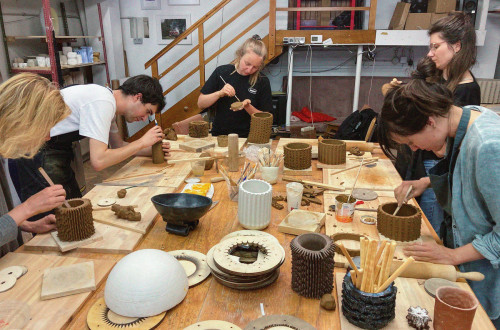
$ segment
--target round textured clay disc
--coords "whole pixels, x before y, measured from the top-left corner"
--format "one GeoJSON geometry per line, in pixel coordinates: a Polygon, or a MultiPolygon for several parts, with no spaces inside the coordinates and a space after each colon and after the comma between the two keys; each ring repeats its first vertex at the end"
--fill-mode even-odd
{"type": "Polygon", "coordinates": [[[103,199],[100,199],[97,204],[102,207],[110,206],[116,203],[116,199],[112,198],[107,198],[103,199]]]}
{"type": "Polygon", "coordinates": [[[375,200],[378,196],[378,194],[374,191],[370,189],[354,189],[352,192],[352,197],[353,197],[359,200],[368,201],[375,200]]]}
{"type": "Polygon", "coordinates": [[[1,275],[0,276],[0,292],[4,292],[12,288],[15,284],[17,279],[16,278],[14,275],[10,275],[5,274],[1,275]]]}
{"type": "Polygon", "coordinates": [[[186,274],[188,277],[188,283],[189,287],[195,286],[205,280],[210,274],[210,269],[207,263],[207,256],[199,252],[190,250],[178,250],[174,251],[169,251],[168,253],[175,257],[181,264],[186,272],[186,274]]]}
{"type": "Polygon", "coordinates": [[[87,324],[90,329],[108,330],[113,329],[138,329],[153,329],[164,319],[166,312],[150,317],[141,317],[137,318],[125,317],[117,314],[110,310],[106,305],[103,297],[98,299],[90,309],[87,315],[87,324]]]}
{"type": "Polygon", "coordinates": [[[215,329],[234,330],[241,330],[241,328],[229,322],[218,320],[206,320],[208,321],[204,321],[193,324],[183,329],[186,330],[211,330],[215,329]]]}
{"type": "Polygon", "coordinates": [[[436,293],[437,289],[443,286],[447,286],[458,287],[454,282],[444,279],[438,278],[430,278],[425,281],[424,286],[425,290],[428,294],[434,298],[436,293]]]}
{"type": "Polygon", "coordinates": [[[371,225],[375,225],[377,221],[376,218],[376,217],[369,215],[364,215],[360,217],[360,221],[365,224],[371,225]]]}
{"type": "Polygon", "coordinates": [[[268,315],[259,318],[249,323],[244,329],[245,330],[270,329],[289,329],[311,330],[315,330],[315,327],[314,327],[305,321],[299,318],[289,315],[268,315]]]}
{"type": "Polygon", "coordinates": [[[23,266],[12,266],[0,270],[0,276],[5,275],[13,275],[16,279],[19,278],[24,275],[27,271],[27,267],[23,266]]]}
{"type": "Polygon", "coordinates": [[[197,183],[201,182],[201,179],[197,178],[187,178],[183,181],[185,181],[185,183],[197,183]]]}

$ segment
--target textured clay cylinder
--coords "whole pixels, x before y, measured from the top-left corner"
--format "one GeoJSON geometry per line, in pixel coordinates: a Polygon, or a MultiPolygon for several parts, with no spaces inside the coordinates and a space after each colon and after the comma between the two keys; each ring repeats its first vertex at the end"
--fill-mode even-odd
{"type": "Polygon", "coordinates": [[[220,135],[216,137],[218,138],[217,139],[218,147],[228,147],[228,135],[220,135]]]}
{"type": "Polygon", "coordinates": [[[271,113],[265,112],[261,112],[259,113],[255,113],[251,115],[251,119],[250,130],[248,138],[248,142],[251,143],[261,144],[268,143],[272,132],[273,116],[271,113]]]}
{"type": "Polygon", "coordinates": [[[289,169],[296,170],[300,170],[307,169],[311,167],[312,152],[312,148],[310,144],[304,143],[289,143],[284,146],[284,166],[289,169]]]}
{"type": "Polygon", "coordinates": [[[238,220],[243,227],[247,229],[258,230],[266,228],[270,222],[271,218],[272,188],[270,184],[264,181],[255,179],[251,180],[247,180],[240,184],[238,198],[238,220]]]}
{"type": "Polygon", "coordinates": [[[162,148],[162,141],[159,141],[152,146],[152,160],[154,164],[160,164],[165,162],[163,149],[162,148]]]}
{"type": "Polygon", "coordinates": [[[207,137],[209,133],[209,123],[205,121],[194,121],[189,123],[189,135],[190,137],[199,138],[207,137]]]}
{"type": "Polygon", "coordinates": [[[392,215],[397,207],[397,203],[387,203],[379,206],[377,213],[377,228],[380,234],[387,238],[398,241],[414,241],[420,237],[421,221],[421,213],[415,206],[408,204],[403,204],[401,208],[395,216],[392,215]]]}
{"type": "Polygon", "coordinates": [[[476,310],[478,306],[478,301],[471,292],[455,287],[444,287],[439,287],[436,293],[434,312],[434,329],[439,330],[457,330],[455,329],[466,330],[471,329],[476,310]]]}
{"type": "Polygon", "coordinates": [[[318,142],[318,161],[324,164],[333,165],[338,165],[346,163],[346,145],[344,141],[331,139],[324,139],[318,142]]]}
{"type": "Polygon", "coordinates": [[[61,241],[79,241],[90,237],[96,232],[93,224],[92,209],[92,205],[89,199],[78,198],[67,200],[71,208],[67,208],[64,204],[55,209],[56,225],[58,232],[58,236],[61,241]]]}
{"type": "Polygon", "coordinates": [[[331,293],[333,289],[333,275],[335,247],[331,238],[323,234],[317,233],[308,233],[297,236],[290,244],[292,257],[292,278],[291,285],[293,290],[300,295],[310,298],[320,299],[326,293],[331,293]]]}
{"type": "Polygon", "coordinates": [[[353,284],[351,278],[349,271],[344,278],[342,285],[342,312],[349,322],[358,327],[365,329],[380,329],[386,326],[389,322],[395,318],[395,312],[397,288],[391,283],[387,289],[379,293],[367,293],[356,288],[353,284]]]}

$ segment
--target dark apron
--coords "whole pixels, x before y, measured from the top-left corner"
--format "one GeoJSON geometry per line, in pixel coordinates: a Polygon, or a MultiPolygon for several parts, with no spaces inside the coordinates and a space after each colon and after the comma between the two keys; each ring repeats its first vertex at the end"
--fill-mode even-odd
{"type": "Polygon", "coordinates": [[[469,108],[462,108],[463,112],[454,139],[450,138],[448,140],[446,157],[429,170],[429,176],[431,184],[436,196],[437,200],[443,209],[448,213],[444,218],[443,224],[441,226],[441,231],[440,235],[443,240],[443,244],[447,247],[454,248],[454,241],[452,229],[452,189],[453,173],[458,155],[460,150],[460,146],[467,131],[467,127],[470,119],[471,111],[469,108]]]}

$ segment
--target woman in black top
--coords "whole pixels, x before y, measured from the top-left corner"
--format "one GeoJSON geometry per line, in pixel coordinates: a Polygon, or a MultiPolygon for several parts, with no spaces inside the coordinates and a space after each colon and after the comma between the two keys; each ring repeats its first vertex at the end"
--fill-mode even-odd
{"type": "MultiPolygon", "coordinates": [[[[476,59],[476,36],[474,28],[469,19],[463,12],[456,12],[437,21],[431,26],[428,32],[430,37],[429,51],[426,58],[422,60],[428,72],[426,73],[432,80],[439,81],[448,87],[453,93],[454,104],[460,106],[480,104],[480,88],[470,70],[476,59]]],[[[420,150],[413,152],[405,145],[398,152],[398,157],[396,161],[396,168],[405,180],[409,180],[396,189],[395,194],[405,193],[409,184],[417,184],[418,179],[428,181],[428,170],[436,164],[445,151],[441,149],[440,156],[430,151],[420,150]]],[[[428,188],[419,198],[419,204],[435,230],[442,237],[445,233],[440,229],[444,216],[444,212],[437,202],[433,190],[428,188]]]]}
{"type": "Polygon", "coordinates": [[[212,136],[225,135],[236,132],[240,137],[247,137],[250,129],[250,117],[253,113],[265,111],[269,113],[272,109],[272,100],[270,83],[267,77],[259,73],[263,67],[267,52],[265,45],[257,35],[245,41],[246,42],[236,50],[236,58],[229,64],[217,67],[202,88],[198,101],[198,106],[203,110],[215,104],[216,111],[212,129],[212,136]],[[231,104],[237,101],[235,95],[242,101],[243,105],[240,109],[231,110],[231,104]]]}

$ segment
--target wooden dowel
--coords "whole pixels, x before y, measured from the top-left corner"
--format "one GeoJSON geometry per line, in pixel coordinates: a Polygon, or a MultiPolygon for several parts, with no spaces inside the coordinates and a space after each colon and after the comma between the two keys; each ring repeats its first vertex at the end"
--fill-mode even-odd
{"type": "Polygon", "coordinates": [[[378,242],[379,241],[374,240],[370,240],[367,245],[368,245],[366,256],[365,265],[365,273],[363,277],[363,282],[361,288],[361,290],[367,292],[370,280],[371,277],[374,269],[374,258],[376,253],[376,249],[378,242]]]}
{"type": "Polygon", "coordinates": [[[351,279],[351,280],[354,286],[356,285],[356,272],[353,270],[350,271],[351,279]]]}
{"type": "Polygon", "coordinates": [[[364,270],[362,269],[359,270],[359,275],[357,276],[356,283],[356,288],[360,290],[361,288],[362,280],[364,276],[363,277],[364,270]]]}
{"type": "Polygon", "coordinates": [[[382,284],[389,276],[389,275],[391,268],[392,261],[393,259],[397,244],[395,241],[391,241],[390,249],[389,254],[388,260],[385,271],[383,275],[384,276],[383,279],[382,284]]]}
{"type": "Polygon", "coordinates": [[[341,250],[343,254],[347,259],[349,263],[357,275],[359,274],[359,270],[358,269],[354,263],[351,257],[346,249],[343,245],[343,244],[339,242],[337,245],[338,245],[341,250]]]}
{"type": "Polygon", "coordinates": [[[376,293],[379,293],[383,291],[402,273],[410,264],[414,262],[414,258],[413,257],[409,257],[390,277],[378,288],[376,293]]]}
{"type": "Polygon", "coordinates": [[[181,163],[186,162],[203,161],[207,161],[215,159],[212,157],[196,157],[194,158],[177,159],[173,160],[167,160],[167,165],[181,163]]]}
{"type": "Polygon", "coordinates": [[[360,238],[360,256],[361,262],[360,264],[361,268],[365,269],[366,252],[367,252],[366,242],[369,241],[365,238],[364,237],[360,238]]]}
{"type": "Polygon", "coordinates": [[[375,268],[374,276],[372,278],[370,290],[371,293],[375,292],[376,288],[375,290],[376,286],[378,289],[378,279],[381,269],[381,265],[379,264],[377,264],[375,268]]]}
{"type": "Polygon", "coordinates": [[[379,262],[380,257],[387,243],[388,242],[384,240],[384,241],[381,242],[380,246],[375,258],[375,264],[377,265],[379,262]]]}
{"type": "MultiPolygon", "coordinates": [[[[360,166],[358,165],[354,165],[356,166],[352,166],[341,170],[333,173],[330,173],[330,175],[334,175],[351,169],[357,168],[360,166]]],[[[369,161],[364,163],[363,166],[364,166],[375,163],[378,160],[372,160],[374,161],[369,161]]]]}
{"type": "Polygon", "coordinates": [[[287,176],[283,176],[282,179],[283,181],[298,182],[304,184],[315,186],[320,188],[324,188],[329,190],[344,191],[344,188],[338,187],[337,187],[330,185],[312,181],[309,181],[298,179],[294,177],[287,176]]]}
{"type": "MultiPolygon", "coordinates": [[[[48,175],[42,167],[39,167],[39,171],[45,179],[49,184],[50,186],[54,186],[55,185],[53,181],[52,181],[48,175]]],[[[71,207],[67,201],[65,200],[64,199],[64,203],[67,208],[71,208],[71,207]]]]}
{"type": "Polygon", "coordinates": [[[387,268],[387,264],[389,261],[389,256],[391,247],[390,243],[384,251],[382,258],[381,270],[377,279],[377,286],[380,287],[380,286],[385,280],[384,276],[386,268],[387,268]]]}
{"type": "Polygon", "coordinates": [[[362,158],[357,174],[355,180],[351,189],[351,191],[347,199],[348,204],[349,203],[352,193],[355,188],[356,183],[358,179],[360,173],[364,162],[364,159],[362,158]]]}

